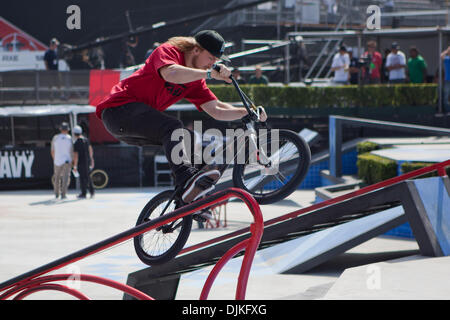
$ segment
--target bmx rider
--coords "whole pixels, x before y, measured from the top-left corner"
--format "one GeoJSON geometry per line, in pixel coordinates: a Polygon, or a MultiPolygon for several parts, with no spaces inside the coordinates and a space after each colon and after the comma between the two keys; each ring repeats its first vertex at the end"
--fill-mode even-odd
{"type": "MultiPolygon", "coordinates": [[[[147,59],[144,66],[113,87],[109,95],[97,105],[96,114],[103,122],[106,128],[113,136],[119,140],[132,145],[162,145],[175,179],[175,184],[183,187],[182,200],[186,203],[192,202],[214,189],[214,185],[220,177],[220,171],[213,169],[196,169],[192,163],[183,162],[176,164],[171,157],[171,151],[181,141],[171,141],[172,132],[177,129],[183,128],[183,122],[162,112],[183,98],[194,104],[199,111],[204,111],[216,120],[231,121],[240,119],[247,115],[246,109],[242,107],[235,107],[227,103],[220,101],[206,85],[206,79],[213,79],[220,80],[230,83],[230,69],[220,63],[220,73],[212,68],[220,60],[229,60],[224,54],[225,42],[222,36],[214,30],[202,30],[193,37],[173,37],[155,49],[147,59]]],[[[262,109],[261,121],[265,121],[268,117],[262,109]]]]}

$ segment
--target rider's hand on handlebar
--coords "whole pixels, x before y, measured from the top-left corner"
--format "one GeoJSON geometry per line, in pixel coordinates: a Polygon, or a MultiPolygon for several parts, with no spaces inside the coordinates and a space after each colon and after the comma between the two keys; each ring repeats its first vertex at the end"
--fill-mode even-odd
{"type": "Polygon", "coordinates": [[[251,110],[250,114],[248,114],[242,119],[249,119],[253,121],[261,122],[265,122],[267,119],[267,115],[263,107],[262,106],[258,106],[257,108],[256,106],[256,110],[252,109],[251,110]]]}
{"type": "Polygon", "coordinates": [[[231,70],[229,68],[222,64],[216,64],[211,70],[211,77],[217,80],[226,81],[224,82],[231,83],[232,81],[230,78],[231,74],[231,70]],[[215,70],[218,69],[219,69],[220,67],[220,71],[215,70]]]}
{"type": "Polygon", "coordinates": [[[259,121],[261,122],[265,122],[267,119],[268,118],[264,108],[262,106],[258,106],[257,108],[259,111],[259,121]]]}

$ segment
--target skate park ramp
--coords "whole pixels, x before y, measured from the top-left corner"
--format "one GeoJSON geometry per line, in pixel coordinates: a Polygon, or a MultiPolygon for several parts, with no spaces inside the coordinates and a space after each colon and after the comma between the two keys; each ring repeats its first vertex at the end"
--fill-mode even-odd
{"type": "Polygon", "coordinates": [[[418,255],[384,262],[375,263],[348,269],[344,271],[334,284],[324,296],[323,299],[330,300],[353,300],[357,299],[370,300],[396,300],[400,299],[405,300],[447,300],[450,295],[450,279],[448,275],[448,270],[450,270],[450,257],[435,257],[431,258],[418,255]]]}
{"type": "MultiPolygon", "coordinates": [[[[301,285],[295,275],[303,274],[326,263],[349,250],[408,221],[412,229],[420,251],[409,250],[404,254],[410,256],[415,254],[427,260],[449,254],[450,223],[449,219],[450,209],[450,185],[448,177],[433,177],[419,180],[409,180],[352,198],[306,214],[296,216],[295,212],[273,222],[266,222],[263,238],[251,272],[251,278],[263,281],[287,281],[294,285],[301,285]]],[[[198,286],[212,263],[220,254],[221,246],[228,247],[243,236],[239,236],[213,244],[208,247],[186,253],[164,266],[149,267],[129,275],[127,283],[145,292],[145,288],[156,290],[155,283],[161,288],[166,280],[172,285],[171,298],[186,298],[186,294],[198,286]]],[[[217,277],[217,287],[231,285],[240,264],[239,258],[235,258],[217,277]]],[[[326,297],[325,293],[333,288],[333,282],[329,280],[323,284],[321,295],[316,297],[326,297]]],[[[436,286],[440,286],[439,278],[432,277],[436,286]]],[[[405,294],[406,299],[413,295],[405,294]]],[[[426,285],[418,282],[417,286],[426,285]]],[[[404,281],[410,280],[406,276],[404,281]]],[[[344,286],[340,280],[339,285],[344,286]]]]}

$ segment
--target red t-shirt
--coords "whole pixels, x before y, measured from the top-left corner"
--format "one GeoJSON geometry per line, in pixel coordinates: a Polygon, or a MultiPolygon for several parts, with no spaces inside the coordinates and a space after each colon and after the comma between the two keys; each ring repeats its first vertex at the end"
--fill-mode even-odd
{"type": "MultiPolygon", "coordinates": [[[[379,79],[381,75],[380,72],[380,71],[382,64],[382,57],[380,53],[376,51],[373,53],[372,60],[372,61],[375,67],[370,69],[370,78],[373,79],[379,79]]],[[[368,57],[369,53],[367,50],[362,57],[368,57]]],[[[363,71],[364,73],[364,68],[363,71]]]]}
{"type": "Polygon", "coordinates": [[[101,113],[106,108],[114,107],[134,102],[139,102],[144,103],[160,111],[162,111],[183,98],[194,104],[198,110],[202,111],[200,106],[205,103],[212,100],[217,100],[216,97],[206,85],[206,81],[203,79],[183,84],[170,83],[164,80],[160,75],[158,71],[161,67],[168,65],[176,64],[185,66],[184,53],[172,45],[165,43],[154,50],[150,57],[146,61],[144,66],[135,72],[129,77],[121,81],[111,89],[110,95],[101,101],[96,108],[96,114],[101,120],[101,113]]]}

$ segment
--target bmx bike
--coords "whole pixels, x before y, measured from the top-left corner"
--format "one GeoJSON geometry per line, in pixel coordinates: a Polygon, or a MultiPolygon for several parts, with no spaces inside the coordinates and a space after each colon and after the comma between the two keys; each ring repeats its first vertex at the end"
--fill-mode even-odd
{"type": "MultiPolygon", "coordinates": [[[[260,110],[241,89],[235,79],[231,76],[231,80],[249,114],[242,119],[242,134],[237,139],[227,143],[227,148],[233,147],[234,154],[233,161],[214,166],[223,174],[232,164],[232,180],[234,187],[240,188],[251,194],[259,204],[269,204],[282,200],[295,191],[307,174],[311,159],[309,146],[301,136],[290,130],[267,129],[266,124],[260,121],[260,110]],[[244,157],[242,161],[235,161],[240,155],[244,157]]],[[[135,237],[134,242],[135,251],[141,261],[148,265],[163,264],[175,257],[183,248],[189,236],[192,226],[192,220],[203,221],[198,213],[194,213],[135,237]]],[[[158,194],[150,200],[142,210],[137,220],[136,226],[186,205],[180,197],[184,190],[179,186],[172,190],[167,190],[158,194]]],[[[220,146],[215,150],[215,154],[222,154],[224,146],[220,146]]]]}

